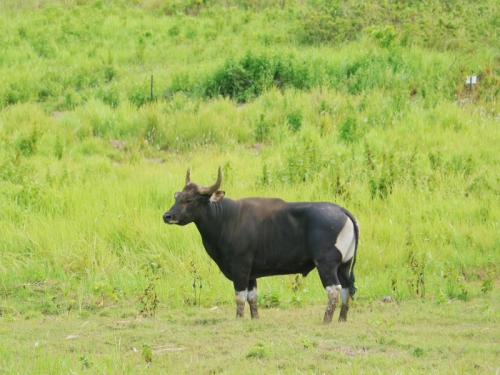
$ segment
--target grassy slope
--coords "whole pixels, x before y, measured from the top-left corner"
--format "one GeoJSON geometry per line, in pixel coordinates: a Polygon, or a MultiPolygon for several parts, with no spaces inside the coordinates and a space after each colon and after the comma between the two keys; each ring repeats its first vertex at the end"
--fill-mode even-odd
{"type": "MultiPolygon", "coordinates": [[[[411,305],[425,292],[424,310],[429,314],[444,310],[442,303],[455,298],[470,302],[454,305],[459,310],[476,303],[498,311],[491,289],[497,294],[500,255],[499,220],[500,173],[498,85],[500,68],[497,49],[495,2],[471,3],[448,14],[439,1],[428,2],[435,12],[443,12],[441,24],[420,9],[381,11],[381,4],[371,11],[374,21],[355,12],[364,31],[348,43],[300,44],[318,24],[305,6],[292,3],[284,10],[270,6],[258,12],[241,8],[205,8],[195,17],[159,9],[153,1],[121,8],[118,2],[31,2],[2,4],[0,69],[6,83],[0,88],[0,234],[1,320],[24,318],[39,322],[41,315],[58,315],[70,311],[83,318],[113,307],[131,316],[145,307],[136,300],[153,280],[162,310],[179,308],[194,303],[193,276],[203,285],[200,301],[205,308],[218,304],[232,315],[232,287],[206,255],[194,227],[165,227],[160,216],[171,205],[174,191],[181,189],[186,167],[192,167],[192,179],[203,184],[213,183],[218,164],[224,167],[224,187],[229,197],[279,196],[289,200],[329,200],[345,205],[358,217],[362,227],[362,239],[356,271],[360,302],[353,311],[386,294],[411,305]],[[295,85],[303,84],[307,88],[265,89],[263,94],[245,103],[204,96],[204,86],[216,81],[214,74],[233,55],[236,61],[246,55],[264,62],[286,56],[295,85]],[[480,74],[478,87],[470,94],[462,83],[471,70],[480,74]],[[485,14],[472,26],[460,14],[470,9],[485,14]],[[150,75],[155,76],[157,101],[148,104],[150,75]],[[397,17],[416,19],[414,12],[423,15],[414,23],[397,22],[397,17]]],[[[263,304],[279,301],[284,308],[299,304],[298,315],[321,312],[325,297],[316,272],[298,282],[293,276],[262,279],[259,284],[263,304]],[[299,282],[297,296],[291,290],[299,282]]],[[[415,344],[404,349],[412,360],[420,356],[415,344]]],[[[347,39],[352,30],[338,20],[347,39]]],[[[348,350],[360,350],[362,343],[353,343],[348,350]]],[[[278,346],[270,337],[265,345],[278,346]]],[[[54,361],[50,366],[71,366],[54,361]]],[[[361,321],[372,323],[367,314],[361,321]]],[[[236,321],[229,329],[238,330],[236,321]]]]}

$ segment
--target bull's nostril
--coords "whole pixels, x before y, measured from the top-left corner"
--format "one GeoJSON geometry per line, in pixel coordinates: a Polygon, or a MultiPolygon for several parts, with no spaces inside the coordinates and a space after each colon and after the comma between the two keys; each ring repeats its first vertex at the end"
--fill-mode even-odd
{"type": "Polygon", "coordinates": [[[164,223],[165,222],[169,222],[167,221],[171,220],[172,216],[171,214],[167,213],[166,212],[163,216],[164,223]]]}

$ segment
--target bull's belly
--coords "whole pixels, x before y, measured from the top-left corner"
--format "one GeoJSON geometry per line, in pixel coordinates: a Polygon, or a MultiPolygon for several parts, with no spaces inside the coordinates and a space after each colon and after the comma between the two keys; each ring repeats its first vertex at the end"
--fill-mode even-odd
{"type": "Polygon", "coordinates": [[[250,274],[250,279],[255,279],[263,277],[281,275],[297,274],[301,274],[304,276],[308,276],[306,275],[316,267],[314,263],[310,258],[309,260],[290,263],[280,263],[278,262],[274,264],[256,264],[252,266],[250,274]]]}

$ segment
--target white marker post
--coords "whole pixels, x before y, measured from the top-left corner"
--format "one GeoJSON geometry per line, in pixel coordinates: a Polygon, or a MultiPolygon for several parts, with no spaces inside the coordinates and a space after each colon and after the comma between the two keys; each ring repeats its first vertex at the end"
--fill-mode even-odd
{"type": "Polygon", "coordinates": [[[475,85],[477,82],[477,76],[475,75],[471,75],[473,76],[467,76],[466,79],[466,84],[469,85],[469,91],[472,91],[472,85],[475,85]]]}

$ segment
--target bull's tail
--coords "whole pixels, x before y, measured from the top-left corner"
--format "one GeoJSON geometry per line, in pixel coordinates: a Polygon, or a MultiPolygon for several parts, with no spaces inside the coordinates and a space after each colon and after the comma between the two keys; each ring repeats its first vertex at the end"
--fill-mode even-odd
{"type": "Polygon", "coordinates": [[[350,272],[348,282],[349,293],[352,299],[353,299],[355,293],[356,293],[357,289],[354,284],[355,282],[354,268],[356,261],[357,252],[359,240],[359,232],[360,232],[358,223],[354,216],[347,210],[345,210],[346,215],[351,219],[354,225],[355,243],[355,249],[352,261],[350,267],[350,272]]]}

